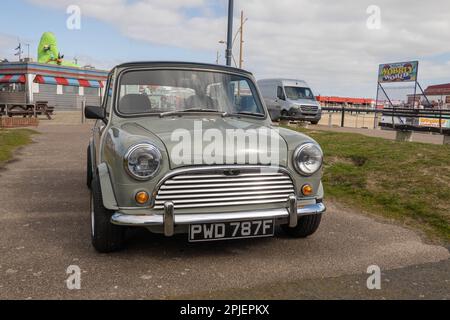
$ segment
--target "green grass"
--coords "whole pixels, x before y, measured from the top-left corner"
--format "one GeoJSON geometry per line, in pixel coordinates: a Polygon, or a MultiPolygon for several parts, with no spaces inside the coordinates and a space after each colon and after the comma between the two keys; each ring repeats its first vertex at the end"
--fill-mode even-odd
{"type": "Polygon", "coordinates": [[[405,224],[422,230],[433,239],[437,237],[446,242],[450,242],[450,145],[437,145],[407,142],[400,142],[354,134],[298,129],[314,138],[322,146],[325,155],[324,166],[324,181],[325,196],[342,203],[372,213],[395,219],[405,224]]]}
{"type": "Polygon", "coordinates": [[[25,145],[31,142],[31,136],[37,132],[26,129],[18,129],[8,130],[0,129],[0,167],[7,161],[11,159],[13,151],[17,148],[21,146],[25,145]]]}

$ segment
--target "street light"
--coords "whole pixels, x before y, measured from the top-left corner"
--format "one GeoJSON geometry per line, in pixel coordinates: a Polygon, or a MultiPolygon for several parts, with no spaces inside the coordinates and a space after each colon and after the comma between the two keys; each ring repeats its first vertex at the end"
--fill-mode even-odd
{"type": "MultiPolygon", "coordinates": [[[[239,68],[242,68],[243,60],[243,53],[242,55],[243,49],[243,30],[244,24],[248,21],[247,17],[244,21],[243,15],[243,11],[241,11],[241,23],[239,28],[236,32],[233,38],[230,49],[231,49],[231,57],[233,60],[236,67],[238,67],[232,51],[235,45],[235,43],[239,34],[240,34],[240,49],[239,54],[240,52],[239,63],[239,68]]],[[[220,39],[219,44],[223,44],[227,45],[227,41],[221,40],[220,39]]]]}
{"type": "Polygon", "coordinates": [[[234,0],[229,0],[228,13],[228,21],[226,49],[226,62],[227,66],[231,66],[232,50],[232,40],[233,18],[234,4],[234,0]]]}

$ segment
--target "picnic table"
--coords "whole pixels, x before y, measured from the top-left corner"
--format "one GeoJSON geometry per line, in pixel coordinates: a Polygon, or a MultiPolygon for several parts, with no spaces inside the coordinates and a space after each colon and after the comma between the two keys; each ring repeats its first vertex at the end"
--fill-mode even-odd
{"type": "Polygon", "coordinates": [[[36,117],[39,115],[45,115],[51,121],[54,110],[54,107],[48,106],[48,101],[38,101],[35,103],[28,104],[24,103],[0,103],[0,117],[3,116],[14,117],[12,116],[32,117],[36,117]]]}

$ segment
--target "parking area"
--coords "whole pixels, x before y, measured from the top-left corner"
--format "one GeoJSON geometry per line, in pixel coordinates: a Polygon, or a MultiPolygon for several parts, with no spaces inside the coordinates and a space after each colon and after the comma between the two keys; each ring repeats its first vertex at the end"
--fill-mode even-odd
{"type": "Polygon", "coordinates": [[[290,239],[280,235],[274,238],[195,244],[189,244],[186,236],[181,235],[171,238],[151,234],[145,230],[131,230],[127,237],[127,249],[119,253],[100,255],[90,246],[89,194],[85,184],[85,153],[91,125],[79,123],[74,116],[73,120],[63,124],[56,122],[43,122],[34,138],[34,143],[18,151],[13,161],[0,171],[0,299],[78,298],[143,299],[188,298],[205,297],[236,298],[252,296],[262,298],[359,298],[450,298],[450,278],[449,251],[445,247],[426,243],[419,235],[400,226],[376,219],[334,203],[327,203],[329,208],[317,233],[308,239],[290,239]],[[366,286],[367,268],[371,265],[378,265],[384,274],[382,290],[369,291],[366,286]],[[65,270],[72,265],[80,266],[81,272],[81,290],[68,290],[65,281],[68,277],[65,270]],[[438,270],[438,278],[430,277],[430,270],[438,270]]]}

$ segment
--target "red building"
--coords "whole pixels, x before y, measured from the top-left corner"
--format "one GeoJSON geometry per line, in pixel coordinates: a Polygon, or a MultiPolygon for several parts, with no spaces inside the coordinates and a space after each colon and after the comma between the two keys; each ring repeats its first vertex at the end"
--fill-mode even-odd
{"type": "Polygon", "coordinates": [[[322,106],[341,106],[345,105],[345,106],[368,107],[373,107],[375,103],[374,99],[358,98],[343,97],[329,96],[317,96],[316,99],[320,102],[322,106]]]}

